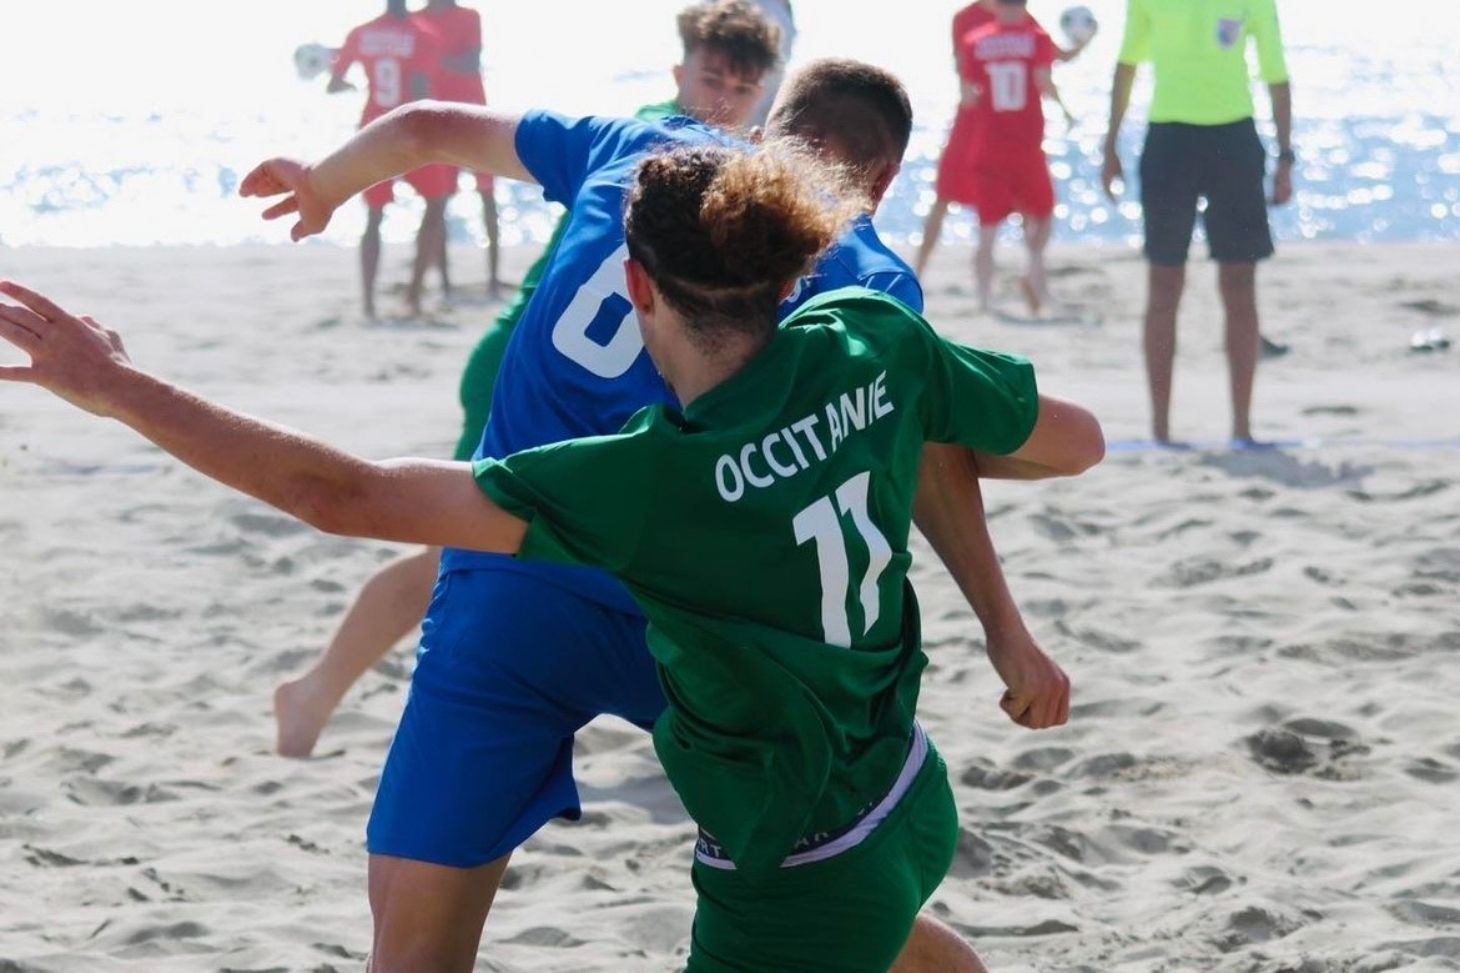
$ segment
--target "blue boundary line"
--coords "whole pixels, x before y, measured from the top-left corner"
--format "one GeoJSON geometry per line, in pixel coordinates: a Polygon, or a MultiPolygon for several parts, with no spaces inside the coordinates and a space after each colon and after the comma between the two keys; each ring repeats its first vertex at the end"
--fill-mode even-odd
{"type": "Polygon", "coordinates": [[[1107,454],[1155,453],[1168,453],[1176,455],[1188,453],[1280,452],[1290,450],[1319,450],[1335,447],[1364,446],[1379,448],[1411,450],[1437,450],[1460,449],[1460,437],[1428,439],[1388,439],[1364,437],[1314,437],[1305,439],[1278,440],[1247,443],[1232,441],[1197,441],[1160,444],[1150,440],[1116,440],[1107,442],[1107,454]]]}

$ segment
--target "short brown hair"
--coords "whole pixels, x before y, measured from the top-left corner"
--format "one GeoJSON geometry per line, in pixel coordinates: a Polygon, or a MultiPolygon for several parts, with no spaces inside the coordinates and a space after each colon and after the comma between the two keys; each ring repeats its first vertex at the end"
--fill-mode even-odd
{"type": "Polygon", "coordinates": [[[781,295],[842,232],[857,210],[851,204],[838,201],[847,197],[838,172],[793,145],[783,143],[751,151],[720,146],[681,147],[649,156],[641,163],[628,202],[624,231],[630,255],[643,266],[665,299],[681,313],[697,343],[713,349],[730,333],[768,335],[775,327],[781,295]]]}
{"type": "Polygon", "coordinates": [[[743,76],[758,79],[779,63],[780,30],[762,14],[756,6],[747,0],[702,0],[683,9],[678,16],[678,27],[686,57],[697,47],[708,47],[724,54],[735,72],[743,76]]]}
{"type": "Polygon", "coordinates": [[[898,78],[886,70],[856,60],[828,58],[812,62],[789,78],[768,123],[768,134],[797,138],[817,147],[829,147],[843,163],[862,172],[882,163],[900,164],[910,139],[913,117],[910,99],[898,78]]]}

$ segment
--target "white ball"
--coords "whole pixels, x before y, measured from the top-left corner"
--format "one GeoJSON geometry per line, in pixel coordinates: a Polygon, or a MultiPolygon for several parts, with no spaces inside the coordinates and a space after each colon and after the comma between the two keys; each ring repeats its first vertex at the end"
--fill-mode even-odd
{"type": "Polygon", "coordinates": [[[294,53],[294,61],[297,73],[302,80],[309,80],[330,70],[333,66],[335,51],[320,44],[307,44],[297,47],[294,53]]]}
{"type": "Polygon", "coordinates": [[[1065,10],[1060,17],[1060,27],[1065,36],[1075,45],[1087,43],[1098,31],[1098,23],[1092,11],[1086,6],[1075,6],[1065,10]]]}

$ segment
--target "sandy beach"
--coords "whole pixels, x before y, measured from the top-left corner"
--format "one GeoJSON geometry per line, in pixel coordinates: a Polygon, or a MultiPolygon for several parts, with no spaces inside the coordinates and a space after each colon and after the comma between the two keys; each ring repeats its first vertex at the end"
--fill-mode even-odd
{"type": "MultiPolygon", "coordinates": [[[[915,570],[931,661],[921,719],[951,765],[964,833],[957,861],[930,908],[975,941],[993,973],[1366,973],[1460,969],[1460,351],[1411,352],[1411,334],[1438,326],[1460,343],[1455,246],[1289,245],[1259,278],[1266,332],[1294,349],[1259,370],[1256,430],[1281,448],[1235,452],[1222,445],[1229,418],[1214,267],[1192,264],[1178,356],[1173,433],[1208,449],[1151,451],[1139,338],[1145,264],[1129,250],[1053,248],[1054,288],[1070,309],[1041,322],[1022,317],[1011,280],[1001,281],[1005,312],[976,314],[966,248],[943,247],[927,280],[929,319],[957,340],[1031,355],[1046,390],[1085,402],[1102,418],[1113,449],[1104,465],[1076,482],[989,485],[991,528],[1033,632],[1072,675],[1075,702],[1069,727],[1033,734],[1006,721],[974,618],[919,538],[915,570]]],[[[321,648],[358,586],[399,548],[324,536],[190,473],[120,425],[92,422],[36,389],[0,386],[0,973],[353,970],[362,968],[370,938],[362,835],[381,763],[409,684],[410,645],[361,682],[308,762],[273,755],[270,690],[321,648]]],[[[458,433],[457,383],[466,355],[497,306],[465,296],[426,319],[364,323],[357,312],[355,252],[333,246],[0,251],[2,271],[121,331],[137,363],[211,398],[304,429],[366,456],[448,455],[458,433]]],[[[639,730],[602,719],[577,741],[584,821],[550,826],[518,853],[488,923],[479,969],[511,973],[675,971],[689,944],[691,827],[639,730]]],[[[453,255],[465,284],[480,287],[480,255],[453,255]]],[[[387,250],[383,283],[404,280],[407,252],[387,250]]],[[[506,276],[518,278],[535,252],[509,251],[506,276]]]]}

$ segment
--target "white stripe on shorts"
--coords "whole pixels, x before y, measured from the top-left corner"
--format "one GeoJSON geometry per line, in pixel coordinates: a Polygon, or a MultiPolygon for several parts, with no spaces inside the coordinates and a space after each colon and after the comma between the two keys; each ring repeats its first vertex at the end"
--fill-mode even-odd
{"type": "MultiPolygon", "coordinates": [[[[891,788],[880,802],[848,831],[826,844],[787,857],[781,864],[782,869],[823,861],[844,853],[865,841],[898,805],[911,787],[927,758],[929,747],[926,735],[920,725],[915,724],[910,750],[901,772],[891,788]]],[[[729,860],[707,856],[696,850],[696,860],[703,865],[721,870],[735,870],[736,866],[729,860]]]]}

